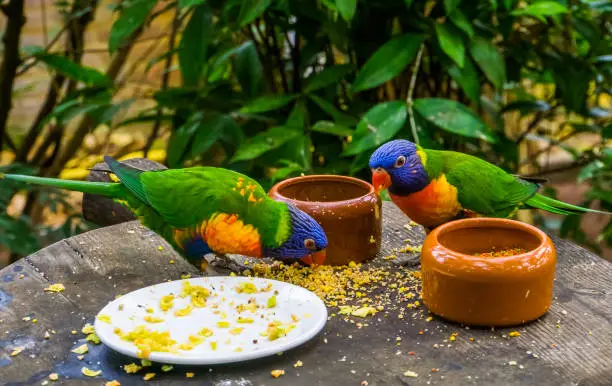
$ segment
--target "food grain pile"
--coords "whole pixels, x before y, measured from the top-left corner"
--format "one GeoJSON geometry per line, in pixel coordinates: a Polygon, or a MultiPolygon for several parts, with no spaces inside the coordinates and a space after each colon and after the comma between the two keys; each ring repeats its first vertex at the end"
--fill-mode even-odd
{"type": "MultiPolygon", "coordinates": [[[[244,271],[241,275],[260,277],[282,281],[303,287],[313,292],[322,299],[332,312],[336,309],[341,314],[362,317],[373,315],[379,312],[387,314],[393,313],[402,319],[406,311],[420,306],[421,277],[420,272],[402,268],[391,270],[379,267],[366,266],[352,262],[346,266],[325,266],[305,267],[297,264],[291,265],[282,264],[277,262],[272,264],[260,263],[253,264],[251,269],[244,271]]],[[[332,317],[337,315],[332,313],[332,317]]]]}

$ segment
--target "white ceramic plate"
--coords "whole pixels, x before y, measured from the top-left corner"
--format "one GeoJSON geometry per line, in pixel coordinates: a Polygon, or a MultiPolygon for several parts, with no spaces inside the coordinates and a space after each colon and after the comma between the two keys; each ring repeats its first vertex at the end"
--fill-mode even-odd
{"type": "Polygon", "coordinates": [[[138,349],[134,343],[123,340],[114,332],[117,327],[125,333],[143,325],[149,329],[162,332],[169,331],[172,339],[177,340],[177,345],[187,342],[190,335],[196,336],[204,328],[212,329],[213,335],[191,350],[177,350],[173,352],[152,352],[148,359],[155,362],[176,364],[209,365],[243,361],[269,356],[296,347],[310,340],[322,330],[327,320],[327,311],[323,302],[313,293],[301,287],[278,281],[258,278],[216,276],[212,277],[193,278],[159,284],[137,290],[114,300],[102,309],[96,318],[95,330],[102,342],[112,349],[126,355],[137,358],[138,349]],[[183,298],[179,296],[185,281],[209,289],[211,293],[204,308],[194,308],[190,315],[179,317],[173,312],[182,309],[192,302],[190,297],[183,298]],[[273,341],[261,335],[272,321],[292,323],[295,327],[284,336],[273,341]],[[251,282],[259,289],[273,286],[268,291],[251,294],[236,292],[236,287],[245,282],[251,282]],[[164,312],[160,307],[161,297],[174,293],[174,304],[171,310],[164,312]],[[237,306],[248,303],[253,298],[259,307],[256,311],[244,310],[238,313],[237,306]],[[275,308],[267,308],[267,301],[277,291],[275,308]],[[237,322],[237,316],[253,318],[253,323],[242,324],[237,322]],[[147,316],[164,319],[159,323],[148,323],[143,319],[147,316]],[[216,324],[220,321],[230,322],[230,328],[221,328],[216,324]],[[244,328],[237,336],[229,332],[238,327],[244,328]],[[101,320],[100,315],[109,316],[110,323],[101,320]],[[210,342],[218,342],[214,351],[210,342]],[[153,313],[146,312],[148,308],[153,308],[153,313]]]}

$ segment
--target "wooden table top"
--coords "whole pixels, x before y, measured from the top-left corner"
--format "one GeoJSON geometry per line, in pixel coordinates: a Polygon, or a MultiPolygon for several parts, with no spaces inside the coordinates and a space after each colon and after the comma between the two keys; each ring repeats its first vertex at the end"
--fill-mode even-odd
{"type": "MultiPolygon", "coordinates": [[[[510,329],[470,329],[435,318],[428,321],[426,309],[422,306],[405,311],[405,318],[399,319],[396,311],[382,312],[367,319],[332,316],[323,332],[306,344],[282,355],[234,365],[195,367],[176,366],[172,372],[163,373],[155,366],[145,372],[158,373],[151,381],[142,381],[144,372],[126,375],[121,366],[135,361],[100,345],[89,344],[89,351],[81,361],[70,350],[86,342],[80,328],[87,322],[92,323],[97,312],[117,295],[167,280],[179,279],[182,273],[197,275],[198,271],[175,253],[165,241],[136,222],[131,221],[85,233],[56,243],[0,271],[0,383],[6,385],[41,385],[51,373],[57,373],[60,380],[48,384],[99,385],[114,379],[125,385],[149,384],[180,385],[188,383],[219,386],[280,385],[474,385],[612,385],[612,265],[594,254],[567,241],[554,239],[559,254],[553,304],[547,314],[535,322],[510,329]],[[42,290],[53,283],[63,283],[67,289],[59,294],[42,290]],[[83,366],[103,372],[93,379],[80,374],[83,366]],[[287,373],[278,379],[272,378],[269,372],[274,369],[284,369],[287,373]],[[509,337],[508,333],[514,330],[520,331],[520,337],[509,337]],[[16,347],[24,347],[18,355],[11,356],[16,347]],[[186,371],[196,373],[193,378],[185,378],[186,371]],[[404,376],[407,371],[418,373],[416,377],[404,376]],[[304,365],[296,369],[293,365],[299,359],[304,365]],[[458,332],[453,342],[449,336],[458,332]],[[369,324],[359,328],[356,323],[369,324]]],[[[418,270],[418,255],[404,254],[392,262],[381,259],[404,245],[405,238],[420,243],[424,235],[419,227],[406,228],[407,219],[392,203],[384,202],[384,237],[381,255],[375,263],[393,270],[418,270]]],[[[338,312],[338,308],[330,308],[330,314],[338,312]]]]}

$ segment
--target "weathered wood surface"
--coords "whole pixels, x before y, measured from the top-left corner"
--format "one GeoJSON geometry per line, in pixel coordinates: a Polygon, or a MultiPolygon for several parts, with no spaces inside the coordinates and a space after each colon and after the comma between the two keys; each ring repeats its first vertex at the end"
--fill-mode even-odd
{"type": "MultiPolygon", "coordinates": [[[[92,322],[96,313],[117,295],[166,280],[179,279],[182,272],[198,273],[195,269],[176,254],[164,240],[135,222],[129,222],[86,233],[57,243],[0,271],[0,385],[39,385],[49,373],[56,372],[61,376],[57,384],[103,385],[105,380],[118,379],[122,385],[152,384],[175,385],[191,384],[222,386],[294,385],[299,386],[330,385],[361,385],[364,380],[370,385],[491,385],[612,385],[612,265],[589,252],[566,241],[555,240],[559,254],[554,302],[548,314],[529,325],[504,330],[471,329],[439,320],[412,319],[409,312],[404,320],[392,315],[357,321],[370,323],[361,329],[339,317],[331,318],[323,333],[308,343],[282,355],[246,363],[209,367],[176,367],[171,373],[162,373],[156,368],[157,375],[152,381],[142,381],[141,376],[127,375],[119,367],[134,361],[102,346],[90,345],[90,351],[81,362],[69,350],[83,343],[83,334],[72,335],[70,330],[79,330],[87,322],[92,322]],[[55,282],[65,283],[66,291],[56,294],[43,292],[43,288],[55,282]],[[88,378],[79,373],[82,366],[103,370],[103,376],[88,378]],[[270,377],[271,369],[286,369],[286,375],[278,379],[270,377]],[[19,356],[9,357],[16,346],[26,346],[19,356]],[[517,329],[522,335],[517,338],[505,338],[508,332],[517,329]],[[405,377],[403,373],[408,370],[418,373],[418,378],[405,377]],[[459,333],[454,343],[447,341],[453,331],[459,333]],[[196,372],[195,378],[185,379],[185,371],[196,372]],[[304,361],[304,367],[295,368],[291,365],[298,360],[304,361]],[[27,316],[37,319],[37,323],[22,320],[27,316]],[[55,331],[47,341],[44,332],[55,331]],[[396,345],[397,336],[402,337],[401,346],[396,345]]],[[[406,218],[391,204],[385,202],[383,255],[402,245],[406,237],[418,243],[424,237],[420,228],[405,229],[406,218]]]]}

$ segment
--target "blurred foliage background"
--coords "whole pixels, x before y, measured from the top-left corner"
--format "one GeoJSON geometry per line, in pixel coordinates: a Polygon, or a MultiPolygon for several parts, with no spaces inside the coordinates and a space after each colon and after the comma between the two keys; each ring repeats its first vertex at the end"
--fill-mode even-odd
{"type": "MultiPolygon", "coordinates": [[[[480,1],[450,0],[428,1],[394,0],[121,0],[112,3],[98,0],[62,0],[34,2],[3,0],[0,4],[3,39],[0,84],[0,172],[16,172],[84,180],[90,168],[106,153],[123,159],[146,156],[174,168],[201,164],[225,167],[249,174],[268,188],[277,180],[303,173],[338,173],[369,179],[368,158],[375,147],[393,138],[408,138],[426,147],[463,151],[486,159],[516,174],[572,176],[572,188],[581,187],[580,204],[612,210],[612,113],[610,99],[612,87],[612,3],[604,0],[531,1],[499,0],[480,1]]],[[[92,227],[80,218],[78,196],[47,189],[34,189],[4,181],[0,185],[0,247],[15,259],[39,249],[46,244],[92,227]]],[[[558,218],[537,213],[520,218],[559,232],[593,249],[612,244],[612,222],[604,215],[595,235],[580,217],[558,218]]],[[[555,188],[548,187],[545,193],[555,195],[555,188]]]]}

